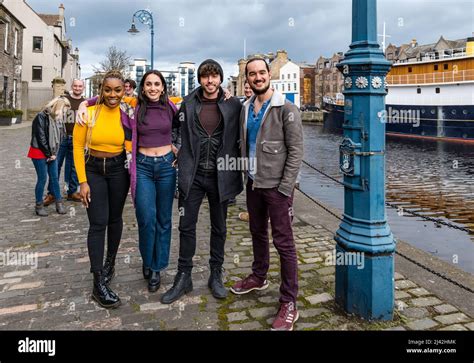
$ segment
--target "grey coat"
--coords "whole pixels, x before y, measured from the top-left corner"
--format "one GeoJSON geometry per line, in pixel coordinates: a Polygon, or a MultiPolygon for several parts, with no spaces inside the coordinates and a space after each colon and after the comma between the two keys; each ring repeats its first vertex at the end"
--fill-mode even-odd
{"type": "MultiPolygon", "coordinates": [[[[294,104],[286,100],[282,94],[274,90],[270,103],[265,112],[257,135],[255,172],[253,184],[253,188],[272,188],[277,187],[282,194],[290,196],[294,188],[303,157],[304,151],[302,123],[300,112],[294,104]]],[[[247,123],[250,104],[254,101],[256,96],[245,102],[240,116],[241,124],[241,153],[243,158],[248,158],[247,123]]],[[[247,182],[247,171],[244,176],[247,182]]],[[[250,160],[248,166],[253,165],[250,160]]]]}

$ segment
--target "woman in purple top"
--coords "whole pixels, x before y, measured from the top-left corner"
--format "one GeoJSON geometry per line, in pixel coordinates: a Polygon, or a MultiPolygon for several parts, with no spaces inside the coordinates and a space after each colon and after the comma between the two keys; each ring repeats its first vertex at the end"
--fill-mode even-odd
{"type": "Polygon", "coordinates": [[[139,247],[143,262],[143,277],[148,280],[148,290],[153,293],[159,289],[161,281],[159,272],[167,267],[169,262],[172,222],[172,211],[176,181],[176,171],[175,167],[177,148],[173,143],[178,143],[179,125],[173,125],[173,119],[177,111],[173,103],[168,99],[166,82],[163,76],[159,71],[151,70],[144,75],[139,86],[138,95],[138,104],[135,111],[135,116],[132,120],[132,141],[133,145],[132,166],[132,188],[139,231],[139,247]]]}
{"type": "MultiPolygon", "coordinates": [[[[161,281],[159,272],[168,266],[170,250],[172,209],[176,182],[176,171],[175,167],[180,135],[178,118],[174,117],[177,112],[176,106],[168,99],[166,82],[160,71],[152,70],[145,73],[139,86],[138,99],[124,97],[125,102],[121,106],[121,120],[124,127],[132,130],[132,155],[128,162],[128,166],[131,178],[131,192],[139,228],[139,247],[143,262],[143,277],[148,280],[148,288],[150,292],[158,291],[161,281]]],[[[82,124],[86,121],[86,106],[91,106],[97,103],[97,97],[84,101],[80,106],[78,112],[78,122],[82,124]]],[[[115,257],[107,260],[103,268],[106,272],[114,270],[115,257]]]]}

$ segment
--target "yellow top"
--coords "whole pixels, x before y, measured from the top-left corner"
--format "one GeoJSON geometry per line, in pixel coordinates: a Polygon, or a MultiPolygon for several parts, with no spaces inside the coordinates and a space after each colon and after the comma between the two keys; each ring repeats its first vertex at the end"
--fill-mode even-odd
{"type": "Polygon", "coordinates": [[[90,145],[87,145],[87,132],[92,122],[97,105],[88,107],[88,123],[85,127],[76,123],[73,133],[73,147],[74,161],[79,183],[87,182],[85,167],[85,147],[87,146],[92,150],[101,151],[111,153],[121,153],[126,145],[127,151],[131,151],[131,142],[125,142],[125,133],[122,126],[119,107],[112,108],[102,105],[101,109],[92,129],[90,145]]]}

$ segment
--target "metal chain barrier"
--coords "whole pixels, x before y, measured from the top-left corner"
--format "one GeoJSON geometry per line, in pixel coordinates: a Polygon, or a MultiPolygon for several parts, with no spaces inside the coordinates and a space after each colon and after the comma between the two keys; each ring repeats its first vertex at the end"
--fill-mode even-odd
{"type": "MultiPolygon", "coordinates": [[[[400,256],[412,263],[420,267],[436,276],[440,277],[444,280],[449,282],[471,293],[474,293],[474,290],[434,270],[429,267],[418,262],[398,251],[394,252],[400,256]]],[[[469,229],[456,226],[438,219],[429,217],[423,216],[415,212],[405,211],[409,214],[437,223],[468,232],[472,232],[469,229]]],[[[343,219],[338,215],[333,212],[309,195],[303,191],[301,187],[297,189],[309,199],[320,207],[327,212],[342,222],[343,219]]],[[[325,176],[337,183],[344,186],[342,182],[332,177],[318,169],[313,166],[307,162],[303,160],[303,163],[312,169],[325,176]]],[[[387,202],[386,204],[391,207],[398,209],[398,206],[387,202]]]]}
{"type": "MultiPolygon", "coordinates": [[[[421,218],[439,225],[443,225],[451,228],[463,231],[469,233],[473,233],[474,231],[469,228],[459,226],[445,221],[440,219],[422,215],[416,212],[411,211],[403,208],[402,211],[407,214],[421,218]]],[[[309,167],[319,173],[323,175],[340,185],[344,186],[344,183],[338,180],[303,160],[303,164],[307,165],[309,167]]],[[[384,203],[390,207],[398,210],[401,207],[389,202],[384,203]]]]}

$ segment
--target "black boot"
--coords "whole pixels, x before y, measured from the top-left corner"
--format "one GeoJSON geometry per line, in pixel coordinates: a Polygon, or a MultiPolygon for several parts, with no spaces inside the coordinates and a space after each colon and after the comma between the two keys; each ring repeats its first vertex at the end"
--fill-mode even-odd
{"type": "Polygon", "coordinates": [[[222,267],[211,267],[211,273],[208,282],[208,286],[211,290],[213,296],[218,299],[222,299],[226,298],[228,294],[228,290],[225,287],[222,280],[222,267]]]}
{"type": "Polygon", "coordinates": [[[161,284],[160,272],[152,271],[151,272],[148,284],[148,291],[151,292],[156,292],[159,288],[161,284]]]}
{"type": "Polygon", "coordinates": [[[169,290],[162,296],[161,301],[164,304],[170,304],[177,300],[185,294],[190,292],[193,290],[193,286],[191,277],[191,273],[182,272],[178,271],[177,275],[175,276],[174,283],[171,289],[169,290]]]}
{"type": "Polygon", "coordinates": [[[115,275],[115,265],[116,253],[115,255],[111,255],[107,254],[103,269],[104,277],[104,281],[107,285],[110,284],[110,283],[112,279],[115,275]]]}
{"type": "Polygon", "coordinates": [[[151,271],[150,268],[148,268],[143,265],[142,267],[142,271],[144,279],[147,280],[150,278],[151,271]]]}
{"type": "Polygon", "coordinates": [[[119,306],[121,302],[119,297],[107,286],[104,280],[104,275],[102,271],[93,273],[94,277],[94,285],[92,294],[92,298],[101,306],[105,308],[114,308],[119,306]]]}

